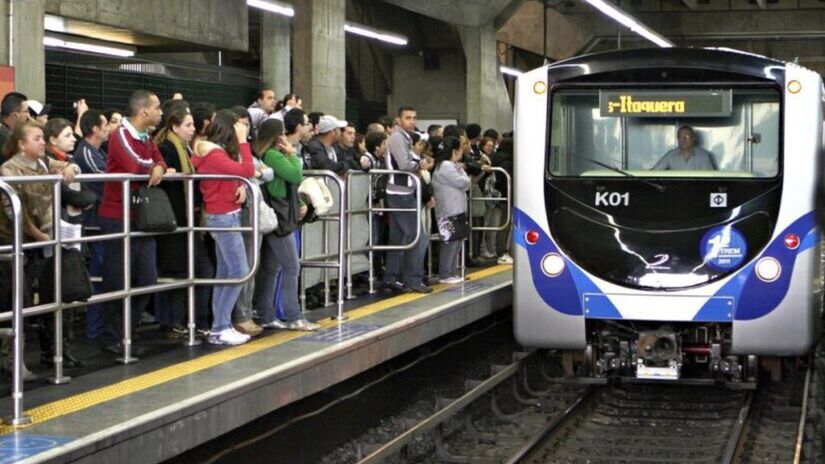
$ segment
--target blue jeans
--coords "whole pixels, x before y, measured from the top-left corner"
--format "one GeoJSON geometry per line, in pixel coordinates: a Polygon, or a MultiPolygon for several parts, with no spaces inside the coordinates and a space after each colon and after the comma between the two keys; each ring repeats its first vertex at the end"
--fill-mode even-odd
{"type": "MultiPolygon", "coordinates": [[[[155,239],[151,237],[144,238],[132,238],[130,254],[131,264],[131,284],[133,288],[154,285],[157,281],[156,250],[155,239]]],[[[102,289],[105,293],[124,289],[123,239],[116,239],[103,241],[102,289]]],[[[123,337],[123,319],[122,302],[118,301],[104,303],[103,319],[104,327],[101,339],[104,343],[112,343],[119,342],[123,337]]],[[[136,328],[141,316],[149,301],[150,294],[132,297],[131,320],[131,328],[136,328]]],[[[102,234],[122,233],[122,219],[111,219],[100,217],[99,222],[102,234]]]]}
{"type": "MultiPolygon", "coordinates": [[[[387,251],[386,256],[386,269],[384,277],[385,284],[390,284],[399,281],[408,286],[414,286],[421,285],[423,280],[424,259],[427,253],[429,238],[428,233],[422,227],[420,238],[416,246],[410,249],[402,251],[387,251]]],[[[409,244],[415,238],[416,230],[416,215],[421,214],[420,207],[416,202],[416,198],[414,194],[398,195],[387,194],[385,198],[385,205],[389,208],[418,208],[417,212],[389,212],[389,234],[388,245],[400,245],[409,244]]]]}
{"type": "Polygon", "coordinates": [[[446,242],[442,242],[439,253],[439,261],[438,265],[439,269],[439,279],[446,279],[455,276],[455,272],[457,267],[457,259],[463,240],[456,240],[458,241],[446,242]]]}
{"type": "MultiPolygon", "coordinates": [[[[229,278],[239,278],[245,276],[249,271],[242,232],[210,232],[215,240],[217,261],[216,278],[220,279],[229,278]]],[[[216,333],[231,327],[231,315],[242,288],[242,285],[216,285],[213,289],[213,298],[212,305],[213,317],[212,332],[216,333]]],[[[206,214],[206,221],[207,227],[222,228],[241,227],[240,212],[224,214],[206,214]]]]}
{"type": "Polygon", "coordinates": [[[300,270],[300,264],[296,244],[295,236],[291,234],[284,237],[279,237],[273,233],[264,236],[264,244],[262,248],[261,261],[255,291],[255,301],[263,323],[269,323],[276,319],[277,315],[274,300],[277,277],[280,271],[280,294],[283,304],[283,316],[285,321],[290,322],[303,318],[301,312],[298,300],[298,281],[300,270]]]}

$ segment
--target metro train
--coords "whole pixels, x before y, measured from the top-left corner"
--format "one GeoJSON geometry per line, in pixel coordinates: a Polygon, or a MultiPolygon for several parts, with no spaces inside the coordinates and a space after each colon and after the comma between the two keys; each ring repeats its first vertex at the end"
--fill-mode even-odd
{"type": "Polygon", "coordinates": [[[694,376],[714,380],[753,379],[761,357],[786,357],[807,354],[819,340],[822,322],[822,288],[820,236],[814,212],[817,164],[823,145],[823,83],[820,75],[801,66],[735,50],[673,48],[614,51],[571,58],[522,74],[516,83],[514,229],[514,333],[524,346],[557,349],[576,354],[580,374],[598,377],[619,376],[669,381],[694,376]]]}

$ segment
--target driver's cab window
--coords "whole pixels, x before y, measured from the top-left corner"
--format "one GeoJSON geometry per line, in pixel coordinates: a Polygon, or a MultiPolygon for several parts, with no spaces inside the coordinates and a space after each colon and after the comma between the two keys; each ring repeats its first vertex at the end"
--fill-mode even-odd
{"type": "Polygon", "coordinates": [[[552,97],[551,136],[548,159],[550,174],[558,176],[621,176],[617,169],[636,176],[653,177],[773,177],[778,174],[779,158],[779,97],[777,92],[751,89],[638,91],[640,90],[559,90],[552,97]]]}

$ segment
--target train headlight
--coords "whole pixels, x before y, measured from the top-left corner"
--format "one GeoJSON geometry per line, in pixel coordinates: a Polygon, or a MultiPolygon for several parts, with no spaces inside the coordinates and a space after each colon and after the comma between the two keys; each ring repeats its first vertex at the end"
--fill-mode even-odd
{"type": "Polygon", "coordinates": [[[800,82],[796,80],[792,80],[787,84],[787,88],[790,93],[795,94],[799,93],[801,91],[802,87],[800,82]]]}
{"type": "Polygon", "coordinates": [[[541,264],[542,270],[547,276],[551,277],[555,277],[559,275],[564,271],[565,265],[564,259],[560,255],[556,253],[549,253],[543,257],[541,264]]]}
{"type": "Polygon", "coordinates": [[[776,281],[781,276],[781,265],[777,259],[770,257],[764,257],[759,260],[756,265],[755,270],[757,277],[761,280],[768,283],[776,281]]]}

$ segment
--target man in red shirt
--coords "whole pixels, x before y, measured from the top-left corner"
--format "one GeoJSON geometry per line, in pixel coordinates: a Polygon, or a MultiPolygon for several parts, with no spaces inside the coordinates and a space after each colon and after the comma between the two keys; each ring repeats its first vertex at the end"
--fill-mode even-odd
{"type": "MultiPolygon", "coordinates": [[[[130,117],[123,119],[121,127],[110,134],[106,173],[150,174],[149,187],[160,183],[167,166],[148,132],[160,123],[162,113],[158,97],[149,91],[137,90],[131,95],[129,103],[130,117]]],[[[133,288],[155,284],[157,280],[155,239],[149,238],[131,238],[131,284],[133,288]]],[[[123,229],[122,183],[118,181],[105,183],[103,198],[97,210],[102,234],[120,233],[123,229]]],[[[122,239],[104,241],[103,281],[102,286],[105,293],[124,289],[124,276],[123,243],[122,239]]],[[[104,329],[101,340],[107,350],[118,353],[123,350],[123,314],[121,302],[109,302],[103,311],[104,329]]],[[[132,297],[131,320],[132,328],[135,328],[149,300],[149,295],[132,297]]],[[[131,182],[131,189],[136,190],[142,182],[131,182]]]]}

